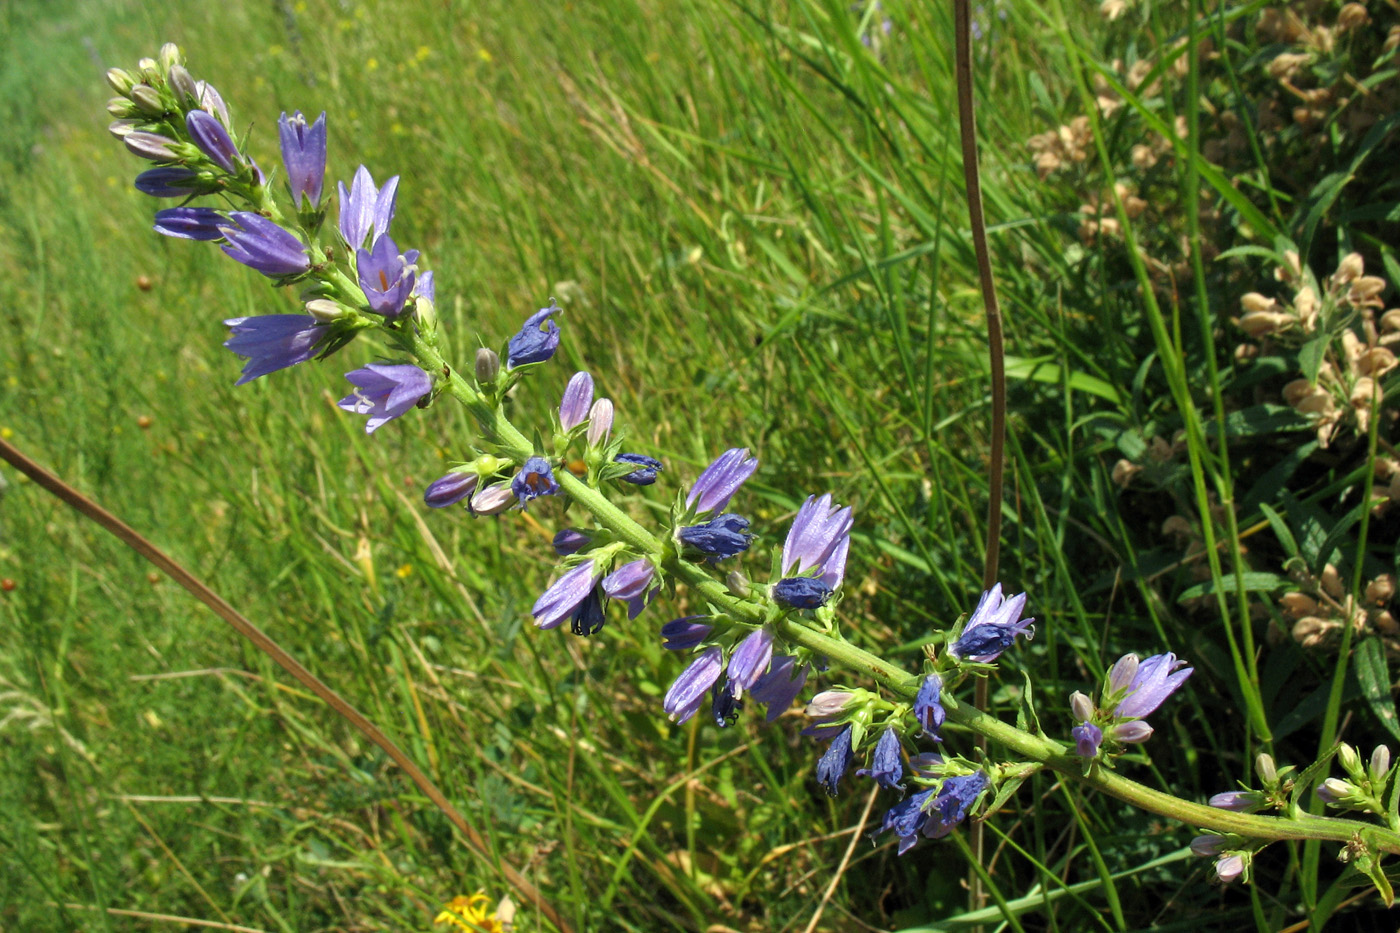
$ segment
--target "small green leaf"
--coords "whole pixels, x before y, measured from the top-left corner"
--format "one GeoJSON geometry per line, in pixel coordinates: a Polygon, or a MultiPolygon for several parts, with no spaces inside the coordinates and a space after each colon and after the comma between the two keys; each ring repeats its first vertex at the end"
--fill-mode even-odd
{"type": "Polygon", "coordinates": [[[1298,545],[1284,518],[1269,505],[1261,503],[1259,509],[1264,514],[1280,544],[1285,550],[1289,557],[1298,557],[1300,554],[1298,545]]]}
{"type": "Polygon", "coordinates": [[[1023,676],[1025,683],[1017,716],[1017,724],[1019,729],[1024,732],[1030,732],[1042,738],[1047,738],[1041,727],[1034,707],[1032,682],[1029,674],[1023,671],[1023,676]]]}
{"type": "MultiPolygon", "coordinates": [[[[1245,592],[1269,592],[1289,585],[1288,579],[1277,574],[1262,572],[1246,572],[1242,574],[1245,592]]],[[[1178,602],[1216,593],[1215,581],[1211,580],[1198,584],[1187,589],[1178,598],[1178,602]]],[[[1237,590],[1234,575],[1223,578],[1223,589],[1226,593],[1233,593],[1237,590]]]]}
{"type": "Polygon", "coordinates": [[[1355,650],[1355,672],[1363,694],[1383,726],[1396,738],[1400,740],[1400,724],[1397,720],[1396,706],[1390,695],[1390,678],[1384,649],[1379,638],[1367,638],[1360,641],[1355,650]]]}

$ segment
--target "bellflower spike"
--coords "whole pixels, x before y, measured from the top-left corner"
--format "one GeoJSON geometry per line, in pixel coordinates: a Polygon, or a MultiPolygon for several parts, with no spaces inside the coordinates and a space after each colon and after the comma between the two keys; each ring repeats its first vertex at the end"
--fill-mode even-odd
{"type": "Polygon", "coordinates": [[[766,721],[770,723],[787,710],[805,685],[810,666],[805,664],[798,668],[793,657],[785,655],[773,655],[768,673],[760,677],[749,690],[749,695],[754,702],[767,705],[766,721]]]}
{"type": "Polygon", "coordinates": [[[699,654],[695,659],[675,680],[664,698],[663,707],[671,720],[681,724],[688,721],[698,709],[706,694],[719,678],[723,665],[723,652],[719,646],[712,646],[699,654]]]}
{"type": "Polygon", "coordinates": [[[229,174],[237,174],[242,158],[227,130],[221,122],[205,110],[191,110],[186,117],[186,128],[194,144],[213,162],[229,174]]]}
{"type": "Polygon", "coordinates": [[[404,414],[432,391],[432,380],[424,371],[413,365],[371,364],[346,374],[346,378],[357,388],[356,392],[340,400],[337,405],[346,411],[369,416],[365,433],[372,433],[384,424],[404,414]]]}
{"type": "Polygon", "coordinates": [[[1024,593],[1003,599],[1001,583],[984,593],[958,640],[949,650],[954,657],[980,663],[990,663],[1014,644],[1015,636],[1022,634],[1033,636],[1033,618],[1019,618],[1027,600],[1024,593]]]}
{"type": "Polygon", "coordinates": [[[620,453],[614,459],[618,462],[634,465],[638,468],[621,477],[621,481],[640,486],[650,485],[655,482],[657,473],[663,469],[662,463],[655,459],[638,453],[620,453]]]}
{"type": "Polygon", "coordinates": [[[749,525],[748,520],[734,513],[726,513],[704,524],[684,527],[678,530],[677,536],[684,545],[707,555],[711,561],[732,557],[748,549],[753,535],[745,533],[749,525]]]}
{"type": "Polygon", "coordinates": [[[580,550],[591,541],[591,536],[572,528],[565,528],[556,533],[553,537],[552,544],[557,556],[567,556],[580,550]]]}
{"type": "Polygon", "coordinates": [[[736,491],[757,469],[758,459],[748,457],[748,448],[734,448],[723,453],[702,472],[689,492],[686,502],[688,507],[694,506],[697,512],[722,511],[736,491]]]}
{"type": "Polygon", "coordinates": [[[814,568],[820,568],[819,578],[831,591],[839,586],[843,578],[852,521],[851,509],[834,506],[830,494],[819,497],[809,497],[800,509],[794,519],[783,547],[782,572],[784,576],[804,575],[814,568]]]}
{"type": "Polygon", "coordinates": [[[475,472],[450,472],[430,483],[424,493],[424,501],[427,506],[437,509],[446,508],[472,496],[481,480],[475,472]]]}
{"type": "Polygon", "coordinates": [[[560,341],[559,326],[551,319],[562,310],[552,300],[550,305],[530,316],[517,334],[511,337],[508,343],[507,366],[513,368],[531,363],[544,362],[551,358],[557,349],[560,341]]]}
{"type": "Polygon", "coordinates": [[[573,375],[565,388],[559,410],[561,429],[568,432],[583,423],[588,416],[593,394],[593,378],[586,372],[578,372],[573,375]]]}
{"type": "Polygon", "coordinates": [[[625,564],[604,578],[601,588],[612,598],[629,601],[642,597],[651,584],[655,572],[650,562],[640,559],[625,564]]]}
{"type": "Polygon", "coordinates": [[[367,236],[373,233],[375,240],[388,232],[396,209],[396,198],[399,176],[391,177],[382,188],[376,188],[368,170],[362,165],[357,169],[348,192],[343,183],[338,183],[340,209],[338,226],[342,237],[349,247],[356,250],[362,247],[367,236]]]}
{"type": "Polygon", "coordinates": [[[231,335],[223,345],[237,355],[247,360],[235,385],[241,385],[262,376],[315,358],[330,329],[319,325],[311,315],[293,314],[282,314],[227,319],[223,323],[231,329],[231,335]]]}
{"type": "Polygon", "coordinates": [[[1180,671],[1185,662],[1177,659],[1173,653],[1150,657],[1140,663],[1129,684],[1127,696],[1117,705],[1115,713],[1120,718],[1137,719],[1151,714],[1190,677],[1195,669],[1188,667],[1180,671]]]}
{"type": "Polygon", "coordinates": [[[900,782],[903,776],[903,767],[900,754],[901,748],[898,733],[892,726],[884,730],[874,752],[870,768],[857,769],[856,776],[867,776],[886,789],[897,790],[902,789],[900,782]]]}
{"type": "Polygon", "coordinates": [[[523,507],[530,501],[541,496],[550,496],[559,494],[560,488],[554,477],[549,462],[542,457],[534,456],[526,460],[520,471],[511,482],[512,490],[521,502],[523,507]]]}
{"type": "Polygon", "coordinates": [[[765,626],[759,628],[747,636],[734,650],[729,662],[728,677],[735,690],[736,697],[741,696],[744,690],[752,688],[768,669],[772,657],[774,638],[773,632],[765,626]]]}
{"type": "Polygon", "coordinates": [[[135,187],[141,192],[154,197],[169,198],[180,198],[194,195],[203,191],[204,187],[197,182],[198,174],[191,170],[175,166],[162,166],[142,172],[135,178],[135,187]]]}
{"type": "Polygon", "coordinates": [[[282,157],[293,199],[298,210],[302,209],[304,198],[311,209],[318,207],[322,192],[327,153],[326,115],[324,111],[310,126],[300,110],[290,117],[284,111],[279,120],[279,135],[282,157]]]}
{"type": "Polygon", "coordinates": [[[593,560],[586,560],[564,574],[539,597],[531,611],[538,629],[551,629],[560,625],[565,618],[569,618],[588,596],[594,592],[598,583],[598,576],[594,574],[595,565],[593,560]]]}
{"type": "Polygon", "coordinates": [[[1075,754],[1087,759],[1096,757],[1103,737],[1102,729],[1090,722],[1086,721],[1079,726],[1072,729],[1071,733],[1075,741],[1075,754]]]}
{"type": "Polygon", "coordinates": [[[203,207],[177,207],[156,211],[153,230],[166,236],[203,241],[212,241],[224,238],[226,232],[220,227],[229,223],[226,217],[215,209],[203,207]]]}
{"type": "Polygon", "coordinates": [[[573,634],[581,636],[589,636],[595,634],[603,628],[605,623],[605,614],[599,589],[595,586],[575,609],[571,615],[571,630],[573,634]]]}
{"type": "Polygon", "coordinates": [[[837,796],[840,782],[852,760],[852,727],[848,725],[832,740],[831,744],[819,760],[816,771],[817,780],[831,797],[837,796]]]}
{"type": "Polygon", "coordinates": [[[221,229],[228,242],[221,249],[232,258],[267,276],[274,278],[301,274],[309,271],[311,263],[303,244],[295,235],[258,214],[250,212],[234,212],[221,229]]]}
{"type": "Polygon", "coordinates": [[[688,650],[701,644],[710,634],[712,627],[697,620],[707,618],[704,616],[697,615],[678,618],[663,625],[660,631],[666,649],[674,651],[688,650]]]}
{"type": "Polygon", "coordinates": [[[777,602],[784,607],[796,609],[816,609],[826,604],[833,595],[833,589],[820,578],[794,577],[781,580],[773,586],[772,595],[777,602]]]}
{"type": "Polygon", "coordinates": [[[938,674],[930,674],[923,679],[917,692],[912,712],[920,727],[920,735],[928,735],[936,741],[942,741],[938,731],[946,720],[946,711],[940,701],[942,682],[938,674]]]}
{"type": "Polygon", "coordinates": [[[416,269],[414,265],[419,257],[417,249],[401,254],[392,238],[386,234],[375,239],[371,250],[357,249],[356,254],[356,266],[359,284],[365,295],[372,312],[391,319],[397,317],[402,310],[415,285],[416,269]]]}

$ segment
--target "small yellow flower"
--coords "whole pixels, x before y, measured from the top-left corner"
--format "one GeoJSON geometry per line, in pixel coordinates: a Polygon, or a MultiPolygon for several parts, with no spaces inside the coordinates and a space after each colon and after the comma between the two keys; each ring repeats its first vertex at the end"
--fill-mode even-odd
{"type": "Polygon", "coordinates": [[[400,579],[404,579],[410,576],[413,572],[413,566],[410,564],[404,564],[396,569],[396,576],[400,579]]]}
{"type": "Polygon", "coordinates": [[[479,892],[469,897],[458,896],[448,903],[435,919],[434,924],[448,924],[453,928],[471,933],[504,933],[505,928],[494,912],[488,913],[486,905],[490,902],[484,893],[479,892]]]}

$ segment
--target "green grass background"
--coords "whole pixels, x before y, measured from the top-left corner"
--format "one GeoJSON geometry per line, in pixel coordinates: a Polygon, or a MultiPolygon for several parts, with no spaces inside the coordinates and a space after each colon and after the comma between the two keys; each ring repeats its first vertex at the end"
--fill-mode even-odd
{"type": "MultiPolygon", "coordinates": [[[[282,109],[329,113],[331,181],[365,163],[378,180],[402,174],[394,236],[436,270],[440,310],[457,360],[503,339],[552,295],[565,307],[563,350],[512,402],[518,424],[539,424],[574,369],[591,370],[638,449],[662,457],[668,469],[649,502],[664,503],[726,446],[750,446],[764,464],[741,500],[763,538],[746,565],[760,575],[802,497],[827,490],[857,510],[845,619],[851,638],[915,665],[921,643],[976,603],[983,545],[987,368],[957,158],[949,5],[886,0],[881,13],[830,0],[520,2],[301,0],[249,3],[17,0],[0,6],[0,431],[190,566],[399,740],[488,838],[582,930],[803,930],[831,880],[867,802],[863,784],[830,801],[818,792],[800,716],[727,728],[666,723],[659,700],[682,663],[659,648],[656,627],[690,608],[683,595],[588,641],[532,629],[527,611],[553,570],[549,536],[567,520],[552,503],[494,520],[428,512],[420,490],[471,444],[469,419],[444,402],[365,437],[360,420],[336,410],[345,371],[373,356],[364,340],[327,364],[301,367],[238,389],[222,318],[295,310],[295,300],[203,244],[162,239],[149,230],[154,202],[130,187],[138,165],[106,131],[104,71],[178,42],[195,74],[219,87],[263,166],[277,165],[275,121],[282,109]]],[[[6,468],[0,520],[0,649],[0,927],[9,930],[179,929],[112,908],[270,930],[423,930],[453,894],[507,892],[491,861],[474,857],[382,757],[169,582],[6,468]]],[[[1065,217],[1030,167],[1025,140],[1079,111],[1071,46],[1098,49],[1103,28],[1094,7],[1006,3],[982,8],[977,80],[992,236],[1007,307],[1014,384],[1004,580],[1030,592],[1040,634],[994,684],[995,707],[1014,711],[1030,671],[1051,734],[1067,734],[1064,695],[1095,680],[1121,651],[1179,650],[1198,665],[1192,691],[1155,718],[1159,738],[1125,772],[1199,800],[1247,775],[1243,702],[1220,638],[1158,595],[1127,544],[1144,517],[1119,508],[1107,471],[1119,454],[1089,413],[1144,424],[1155,404],[1131,389],[1141,362],[1127,342],[1144,331],[1134,298],[1081,273],[1064,254],[1065,217]]],[[[1182,850],[1191,832],[1037,776],[989,827],[997,896],[1018,902],[1024,929],[1267,928],[1287,898],[1210,887],[1205,862],[1152,863],[1182,850]]],[[[925,845],[902,859],[861,839],[821,921],[823,930],[930,929],[963,913],[967,864],[957,842],[925,845]]],[[[524,905],[516,929],[546,928],[524,905]]],[[[1283,681],[1304,662],[1284,648],[1283,681]]]]}

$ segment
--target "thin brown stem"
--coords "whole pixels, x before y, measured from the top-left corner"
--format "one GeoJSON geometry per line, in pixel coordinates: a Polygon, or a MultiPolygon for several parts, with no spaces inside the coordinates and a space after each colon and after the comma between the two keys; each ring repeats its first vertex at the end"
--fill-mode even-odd
{"type": "Polygon", "coordinates": [[[545,901],[538,889],[512,867],[492,856],[485,840],[467,821],[430,779],[384,732],[209,587],[125,523],[33,461],[7,442],[0,438],[0,457],[39,485],[141,555],[211,609],[219,617],[301,683],[393,760],[417,787],[461,833],[470,848],[490,864],[496,865],[507,882],[519,893],[523,900],[538,910],[563,933],[572,933],[572,927],[545,901]]]}

